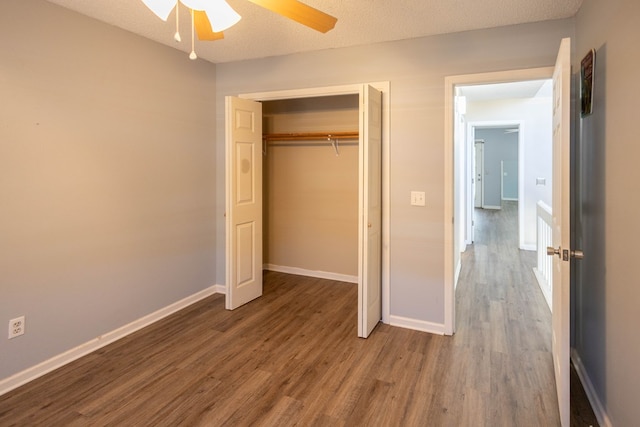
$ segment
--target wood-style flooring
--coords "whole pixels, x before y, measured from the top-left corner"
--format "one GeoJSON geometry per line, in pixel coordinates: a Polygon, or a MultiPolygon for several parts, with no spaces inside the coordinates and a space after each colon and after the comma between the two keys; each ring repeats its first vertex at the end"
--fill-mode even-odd
{"type": "Polygon", "coordinates": [[[0,426],[100,426],[105,425],[194,426],[558,426],[559,419],[550,348],[550,314],[532,273],[533,254],[520,251],[509,236],[514,225],[507,210],[481,213],[476,218],[477,242],[465,252],[457,296],[457,332],[452,338],[379,324],[367,340],[357,338],[357,287],[351,284],[271,272],[265,273],[264,296],[234,311],[225,311],[223,295],[214,295],[167,318],[0,397],[0,426]]]}

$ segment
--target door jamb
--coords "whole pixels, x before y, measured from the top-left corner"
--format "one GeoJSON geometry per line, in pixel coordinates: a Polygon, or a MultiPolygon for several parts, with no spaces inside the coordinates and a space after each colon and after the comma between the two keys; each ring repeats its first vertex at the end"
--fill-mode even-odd
{"type": "MultiPolygon", "coordinates": [[[[388,324],[390,320],[390,273],[389,268],[390,260],[389,229],[390,231],[389,218],[390,207],[389,202],[389,177],[390,103],[390,85],[388,81],[357,84],[271,91],[238,94],[238,97],[257,101],[279,100],[325,96],[348,95],[359,94],[362,86],[367,84],[382,92],[382,184],[382,258],[381,262],[382,268],[381,276],[382,282],[382,322],[388,324]]],[[[229,179],[228,175],[230,171],[226,170],[224,179],[229,179]]]]}
{"type": "Polygon", "coordinates": [[[460,85],[472,85],[502,83],[529,80],[548,79],[552,77],[554,67],[535,68],[450,76],[445,77],[444,124],[444,213],[443,221],[444,227],[444,332],[448,336],[455,334],[455,285],[454,280],[455,276],[454,231],[459,225],[454,217],[454,173],[457,172],[453,162],[454,156],[454,110],[455,86],[460,85]]]}

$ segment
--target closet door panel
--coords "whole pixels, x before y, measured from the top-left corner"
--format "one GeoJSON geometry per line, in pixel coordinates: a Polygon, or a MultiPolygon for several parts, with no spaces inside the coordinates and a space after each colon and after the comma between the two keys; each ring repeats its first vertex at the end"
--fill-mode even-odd
{"type": "Polygon", "coordinates": [[[262,155],[262,107],[260,103],[233,97],[226,97],[226,154],[227,180],[226,191],[227,195],[226,206],[226,252],[227,256],[226,271],[226,309],[234,309],[262,295],[262,155]]]}
{"type": "Polygon", "coordinates": [[[381,164],[382,114],[381,108],[382,102],[382,94],[371,86],[365,85],[361,94],[363,111],[361,116],[360,131],[361,138],[360,151],[361,155],[360,162],[361,179],[360,192],[360,213],[360,241],[361,245],[359,260],[360,269],[359,288],[358,322],[359,337],[367,338],[380,320],[382,308],[381,301],[381,197],[382,188],[381,164]]]}

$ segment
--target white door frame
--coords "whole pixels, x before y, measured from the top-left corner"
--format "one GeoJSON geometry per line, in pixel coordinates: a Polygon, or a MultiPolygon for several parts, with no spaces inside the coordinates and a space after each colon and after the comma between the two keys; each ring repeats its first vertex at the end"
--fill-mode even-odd
{"type": "Polygon", "coordinates": [[[457,171],[453,163],[454,155],[454,107],[455,89],[457,85],[472,85],[502,83],[520,81],[550,79],[553,75],[553,67],[537,68],[452,76],[445,77],[445,96],[444,103],[445,107],[444,170],[444,274],[444,333],[451,336],[455,331],[455,285],[454,280],[455,276],[454,231],[462,218],[454,218],[454,174],[462,171],[457,171]]]}
{"type": "MultiPolygon", "coordinates": [[[[484,171],[484,139],[478,139],[474,138],[469,138],[469,143],[467,144],[473,143],[473,152],[471,166],[472,171],[470,175],[474,178],[472,194],[467,194],[468,199],[466,204],[470,206],[483,208],[484,204],[484,185],[483,181],[484,171]],[[479,201],[475,200],[479,197],[479,201]]],[[[468,214],[467,219],[468,235],[472,235],[471,231],[473,215],[468,214]]],[[[472,240],[466,243],[471,244],[472,240]]]]}
{"type": "MultiPolygon", "coordinates": [[[[389,126],[390,112],[390,86],[388,81],[335,86],[295,89],[238,94],[238,97],[257,101],[265,101],[340,95],[359,95],[363,84],[368,84],[382,92],[382,198],[382,322],[389,324],[390,310],[389,284],[390,280],[389,265],[390,256],[389,245],[389,214],[390,210],[389,201],[389,150],[390,130],[389,126]]],[[[226,176],[228,180],[229,171],[225,171],[226,176]]]]}

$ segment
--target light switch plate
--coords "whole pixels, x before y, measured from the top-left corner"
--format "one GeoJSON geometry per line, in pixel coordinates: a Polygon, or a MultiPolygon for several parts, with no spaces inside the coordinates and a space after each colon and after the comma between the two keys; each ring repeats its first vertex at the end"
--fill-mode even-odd
{"type": "Polygon", "coordinates": [[[411,191],[411,205],[414,206],[425,206],[425,192],[415,191],[411,191]]]}

